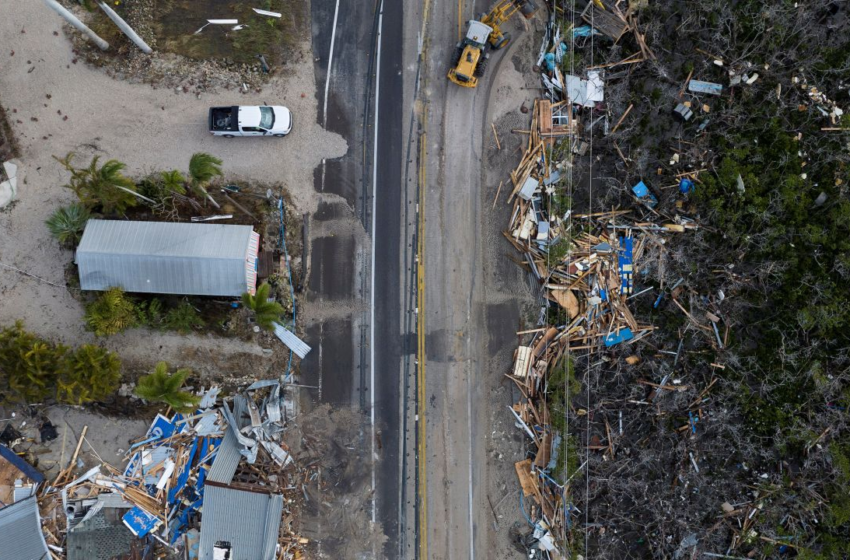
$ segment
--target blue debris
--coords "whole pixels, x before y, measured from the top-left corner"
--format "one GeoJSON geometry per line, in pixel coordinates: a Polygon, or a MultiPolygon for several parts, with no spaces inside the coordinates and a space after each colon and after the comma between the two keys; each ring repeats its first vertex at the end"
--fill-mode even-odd
{"type": "Polygon", "coordinates": [[[627,295],[631,295],[633,291],[633,284],[632,280],[633,274],[633,237],[620,237],[620,249],[618,253],[618,263],[621,280],[620,294],[627,295]]]}
{"type": "MultiPolygon", "coordinates": [[[[593,28],[589,25],[583,25],[573,29],[573,37],[589,37],[592,35],[601,35],[603,34],[593,28]]],[[[564,43],[561,44],[564,45],[564,43]]]]}
{"type": "Polygon", "coordinates": [[[629,340],[635,338],[630,328],[624,328],[617,332],[613,332],[605,337],[603,340],[606,347],[610,347],[629,340]]]}
{"type": "Polygon", "coordinates": [[[123,522],[134,535],[139,538],[144,537],[157,527],[160,523],[159,519],[136,506],[125,514],[122,518],[123,522]]]}
{"type": "Polygon", "coordinates": [[[555,68],[555,53],[547,53],[544,57],[544,67],[547,72],[553,72],[555,68]]]}
{"type": "Polygon", "coordinates": [[[640,202],[650,208],[655,208],[658,204],[658,199],[649,190],[643,181],[641,181],[631,189],[640,202]]]}
{"type": "Polygon", "coordinates": [[[686,178],[681,178],[679,185],[679,189],[682,194],[688,194],[693,192],[695,186],[693,180],[686,178]]]}

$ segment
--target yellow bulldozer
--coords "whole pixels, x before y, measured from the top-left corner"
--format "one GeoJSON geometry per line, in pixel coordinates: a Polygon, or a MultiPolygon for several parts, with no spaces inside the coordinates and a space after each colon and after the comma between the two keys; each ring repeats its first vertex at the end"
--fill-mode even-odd
{"type": "Polygon", "coordinates": [[[463,87],[473,88],[477,86],[478,80],[484,74],[489,57],[488,49],[498,50],[508,45],[511,39],[510,33],[501,31],[501,26],[512,16],[519,11],[526,19],[530,19],[537,12],[537,7],[532,0],[501,0],[487,14],[483,14],[479,20],[470,20],[467,24],[467,30],[465,38],[457,44],[451,68],[448,74],[448,79],[454,83],[463,87]]]}

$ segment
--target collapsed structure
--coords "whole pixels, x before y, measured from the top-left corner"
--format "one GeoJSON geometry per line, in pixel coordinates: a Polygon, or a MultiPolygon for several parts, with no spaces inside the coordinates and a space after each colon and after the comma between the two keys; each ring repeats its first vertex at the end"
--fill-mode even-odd
{"type": "Polygon", "coordinates": [[[144,437],[125,452],[126,467],[122,470],[103,462],[76,476],[77,458],[86,438],[84,429],[68,466],[35,495],[18,500],[0,511],[0,535],[10,531],[33,535],[22,542],[20,559],[41,557],[41,542],[54,558],[77,559],[139,558],[159,548],[182,558],[212,560],[271,560],[300,558],[306,540],[295,534],[291,515],[283,519],[294,501],[285,494],[299,487],[293,461],[283,440],[287,418],[292,417],[289,401],[283,398],[278,380],[261,380],[225,399],[218,400],[220,389],[215,387],[206,392],[194,414],[156,415],[144,437]]]}
{"type": "MultiPolygon", "coordinates": [[[[649,252],[663,253],[666,235],[696,228],[698,224],[684,216],[667,217],[654,210],[659,201],[642,181],[631,190],[641,212],[614,209],[582,215],[572,212],[572,192],[561,183],[572,176],[572,154],[584,155],[587,150],[579,117],[586,108],[592,119],[584,132],[589,133],[596,122],[605,119],[603,132],[608,133],[601,71],[588,71],[586,80],[560,72],[561,62],[569,47],[561,39],[561,29],[551,17],[538,58],[545,98],[534,100],[530,129],[517,132],[529,135],[525,153],[511,175],[512,190],[507,200],[513,206],[505,237],[523,257],[522,263],[540,287],[542,306],[537,327],[518,333],[523,341],[517,348],[508,378],[513,381],[521,396],[510,410],[518,427],[531,443],[527,458],[514,464],[521,489],[521,508],[533,529],[519,539],[531,558],[561,559],[573,556],[570,531],[579,512],[570,499],[570,482],[585,466],[575,463],[576,448],[570,448],[564,418],[568,413],[572,359],[608,348],[632,344],[648,336],[655,328],[638,320],[630,310],[629,300],[647,290],[638,290],[642,260],[649,252]]],[[[605,2],[607,11],[590,2],[581,17],[588,23],[594,23],[599,30],[586,26],[567,30],[574,38],[601,34],[615,41],[631,29],[641,51],[616,64],[629,64],[653,57],[632,18],[605,2]]],[[[613,453],[610,425],[606,422],[608,442],[590,441],[587,448],[613,453]]],[[[694,187],[690,177],[682,176],[690,188],[694,187]]],[[[614,127],[615,131],[631,107],[614,127]]]]}

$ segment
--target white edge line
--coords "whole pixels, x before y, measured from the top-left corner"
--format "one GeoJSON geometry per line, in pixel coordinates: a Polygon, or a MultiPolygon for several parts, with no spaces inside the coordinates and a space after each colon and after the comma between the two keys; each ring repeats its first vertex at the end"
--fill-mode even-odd
{"type": "Polygon", "coordinates": [[[376,523],[376,481],[375,462],[376,456],[375,443],[375,288],[375,260],[376,246],[375,225],[377,217],[376,211],[377,189],[378,133],[379,109],[381,44],[383,0],[379,6],[379,14],[377,36],[374,121],[372,196],[371,243],[371,278],[370,295],[371,299],[370,336],[370,411],[372,450],[371,472],[372,506],[372,522],[376,523]]]}
{"type": "MultiPolygon", "coordinates": [[[[329,51],[328,66],[326,78],[323,102],[323,121],[322,125],[327,131],[327,113],[329,86],[331,81],[335,39],[340,1],[336,0],[330,47],[329,51]]],[[[322,158],[322,165],[321,192],[324,192],[326,169],[326,159],[322,158]]]]}
{"type": "Polygon", "coordinates": [[[340,1],[336,0],[331,39],[329,54],[328,64],[323,103],[323,127],[327,130],[327,113],[329,86],[331,81],[331,77],[335,40],[335,36],[337,25],[340,1]]]}

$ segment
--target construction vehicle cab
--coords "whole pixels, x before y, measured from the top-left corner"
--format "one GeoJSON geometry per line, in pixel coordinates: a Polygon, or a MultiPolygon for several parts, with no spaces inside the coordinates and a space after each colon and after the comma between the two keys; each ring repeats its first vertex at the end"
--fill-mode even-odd
{"type": "Polygon", "coordinates": [[[497,50],[507,46],[511,39],[510,34],[501,30],[500,26],[506,22],[512,15],[519,11],[529,20],[536,12],[538,7],[530,0],[500,0],[488,14],[482,14],[480,20],[470,20],[467,24],[467,31],[465,39],[457,44],[451,68],[448,74],[448,79],[454,83],[463,87],[473,88],[477,86],[478,79],[484,74],[489,56],[487,53],[488,47],[497,50]]]}
{"type": "Polygon", "coordinates": [[[478,79],[483,75],[489,55],[486,53],[489,35],[494,30],[489,26],[474,20],[469,20],[466,36],[463,41],[457,44],[453,63],[448,75],[449,80],[460,86],[472,88],[476,87],[478,79]]]}

